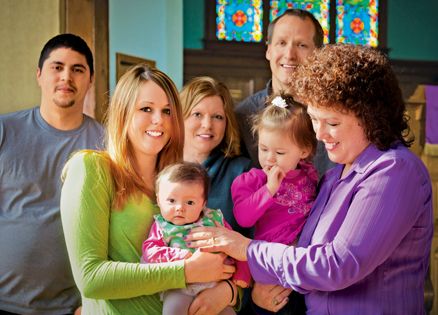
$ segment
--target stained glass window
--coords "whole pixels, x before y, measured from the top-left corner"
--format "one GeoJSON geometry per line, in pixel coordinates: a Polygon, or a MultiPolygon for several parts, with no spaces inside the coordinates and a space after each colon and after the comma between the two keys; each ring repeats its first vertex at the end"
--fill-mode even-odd
{"type": "Polygon", "coordinates": [[[337,0],[337,4],[336,9],[337,13],[336,34],[336,42],[350,43],[354,44],[365,45],[376,47],[378,46],[378,0],[337,0]]]}
{"type": "Polygon", "coordinates": [[[233,41],[256,42],[262,41],[263,23],[263,4],[262,0],[217,0],[216,5],[216,35],[219,40],[233,41]]]}
{"type": "Polygon", "coordinates": [[[349,43],[377,47],[379,44],[378,40],[379,18],[379,10],[378,3],[386,0],[216,0],[216,39],[227,41],[263,42],[263,7],[265,2],[265,8],[269,5],[269,23],[278,16],[282,14],[285,10],[293,8],[306,10],[311,12],[321,24],[324,34],[324,43],[334,42],[349,43]],[[332,19],[330,19],[330,6],[332,9],[332,19]],[[334,38],[330,38],[329,34],[332,34],[334,38]]]}
{"type": "Polygon", "coordinates": [[[324,35],[324,43],[329,43],[329,27],[330,23],[329,18],[330,0],[313,0],[307,1],[303,0],[299,1],[285,0],[270,0],[270,22],[283,13],[285,10],[294,8],[297,9],[302,9],[311,12],[320,23],[323,29],[324,35]]]}

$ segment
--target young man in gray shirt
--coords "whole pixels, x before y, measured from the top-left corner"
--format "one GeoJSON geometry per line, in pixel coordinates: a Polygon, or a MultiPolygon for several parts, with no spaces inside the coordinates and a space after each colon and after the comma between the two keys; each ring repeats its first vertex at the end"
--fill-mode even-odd
{"type": "Polygon", "coordinates": [[[37,314],[52,315],[71,314],[80,306],[80,296],[73,281],[60,220],[59,206],[61,186],[61,171],[66,161],[73,152],[82,149],[98,149],[103,139],[103,130],[101,125],[91,118],[83,114],[84,99],[94,80],[93,59],[91,51],[83,39],[73,34],[61,34],[49,40],[42,49],[37,68],[37,80],[41,90],[41,104],[37,107],[0,116],[0,305],[0,312],[8,314],[37,314]]]}

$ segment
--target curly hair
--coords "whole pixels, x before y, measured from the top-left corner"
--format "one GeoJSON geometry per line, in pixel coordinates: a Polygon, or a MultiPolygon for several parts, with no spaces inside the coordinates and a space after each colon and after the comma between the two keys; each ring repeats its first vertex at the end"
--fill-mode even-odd
{"type": "Polygon", "coordinates": [[[299,66],[291,82],[293,93],[298,100],[308,105],[327,108],[354,114],[360,121],[368,140],[381,150],[387,150],[395,141],[400,141],[406,146],[410,146],[413,140],[406,140],[405,136],[409,133],[408,118],[405,111],[405,105],[397,79],[391,67],[389,60],[381,53],[375,49],[369,47],[340,44],[334,44],[315,51],[309,58],[307,64],[299,66]]]}
{"type": "Polygon", "coordinates": [[[305,106],[295,101],[291,95],[283,92],[278,93],[280,94],[274,94],[269,97],[266,102],[266,107],[260,112],[252,117],[252,133],[255,135],[259,134],[261,129],[280,131],[288,135],[290,140],[300,148],[309,150],[309,155],[305,160],[310,161],[316,151],[317,141],[310,118],[307,113],[305,106]],[[279,97],[284,101],[285,107],[278,106],[274,105],[274,100],[279,97]]]}

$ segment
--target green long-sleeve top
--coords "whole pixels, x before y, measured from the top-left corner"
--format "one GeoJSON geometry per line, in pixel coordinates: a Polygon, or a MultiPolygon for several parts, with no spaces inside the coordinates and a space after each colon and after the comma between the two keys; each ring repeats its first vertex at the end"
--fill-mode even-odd
{"type": "Polygon", "coordinates": [[[184,261],[156,264],[140,264],[141,246],[148,233],[153,221],[153,215],[160,211],[146,195],[130,198],[121,210],[113,209],[112,202],[116,191],[107,160],[99,152],[81,152],[72,157],[64,169],[64,182],[61,195],[61,218],[74,279],[81,293],[83,306],[82,315],[115,314],[162,314],[162,305],[157,292],[175,288],[185,288],[184,261]]]}

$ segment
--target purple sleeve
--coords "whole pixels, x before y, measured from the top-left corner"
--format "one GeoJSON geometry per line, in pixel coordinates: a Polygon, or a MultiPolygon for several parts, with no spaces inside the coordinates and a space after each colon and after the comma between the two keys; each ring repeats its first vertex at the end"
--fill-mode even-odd
{"type": "Polygon", "coordinates": [[[150,230],[148,238],[143,242],[142,248],[143,252],[142,256],[144,263],[155,263],[168,262],[180,260],[183,260],[190,251],[186,249],[177,248],[173,248],[168,246],[163,239],[163,235],[159,225],[154,222],[150,230]]]}
{"type": "MultiPolygon", "coordinates": [[[[311,245],[307,247],[295,247],[252,240],[248,248],[248,261],[253,277],[257,282],[278,284],[305,293],[313,290],[330,291],[343,289],[363,279],[388,258],[408,234],[419,217],[425,210],[425,201],[430,200],[430,183],[427,175],[421,174],[417,164],[401,159],[388,159],[380,164],[353,187],[349,188],[351,199],[336,198],[340,193],[342,198],[341,184],[333,189],[332,197],[326,205],[313,234],[311,245]],[[343,214],[328,216],[327,210],[331,214],[343,214]],[[331,241],[321,241],[327,237],[331,241]],[[344,208],[346,213],[341,213],[344,208]]],[[[411,244],[404,244],[402,256],[408,259],[413,255],[409,249],[416,245],[414,239],[411,244]]],[[[319,200],[328,196],[317,196],[319,200]]]]}
{"type": "Polygon", "coordinates": [[[273,198],[266,187],[266,183],[262,183],[253,171],[250,172],[244,173],[237,177],[233,182],[231,188],[232,197],[234,205],[233,212],[236,220],[239,225],[243,227],[253,227],[255,224],[265,212],[274,202],[273,198]]]}

